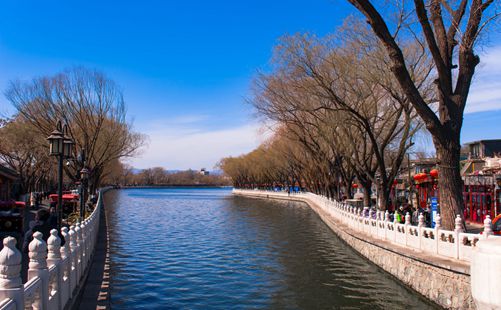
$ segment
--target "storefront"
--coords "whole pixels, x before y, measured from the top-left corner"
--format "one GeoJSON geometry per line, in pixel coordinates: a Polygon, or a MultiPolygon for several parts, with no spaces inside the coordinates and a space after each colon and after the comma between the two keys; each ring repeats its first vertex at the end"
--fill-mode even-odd
{"type": "Polygon", "coordinates": [[[415,187],[417,195],[417,200],[418,206],[422,209],[426,209],[431,204],[432,198],[438,200],[439,195],[438,186],[438,170],[433,169],[428,172],[424,171],[415,175],[414,174],[415,187]]]}
{"type": "Polygon", "coordinates": [[[474,175],[468,175],[463,177],[464,185],[463,195],[464,201],[464,215],[466,220],[472,222],[482,223],[487,214],[492,218],[501,213],[501,192],[500,188],[501,184],[501,175],[492,174],[488,175],[472,174],[474,175]]]}

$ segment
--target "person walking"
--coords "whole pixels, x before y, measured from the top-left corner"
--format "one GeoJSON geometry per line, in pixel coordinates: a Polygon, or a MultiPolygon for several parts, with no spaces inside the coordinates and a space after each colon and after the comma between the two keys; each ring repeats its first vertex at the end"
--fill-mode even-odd
{"type": "Polygon", "coordinates": [[[403,206],[401,206],[396,210],[395,215],[396,213],[397,222],[403,224],[404,222],[403,210],[403,206]]]}
{"type": "MultiPolygon", "coordinates": [[[[23,251],[28,253],[28,248],[29,244],[33,239],[33,234],[36,232],[41,232],[43,236],[43,240],[46,242],[50,235],[50,231],[53,229],[57,229],[57,220],[54,220],[54,213],[49,213],[46,209],[42,209],[37,212],[35,217],[35,221],[30,222],[30,228],[25,234],[23,242],[23,251]]],[[[58,231],[59,238],[61,239],[61,246],[64,246],[65,240],[60,231],[58,231]]]]}

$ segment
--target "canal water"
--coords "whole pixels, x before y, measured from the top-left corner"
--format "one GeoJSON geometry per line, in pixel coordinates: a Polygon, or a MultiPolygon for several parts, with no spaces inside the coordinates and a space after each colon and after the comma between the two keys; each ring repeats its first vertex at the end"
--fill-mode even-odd
{"type": "Polygon", "coordinates": [[[168,188],[164,189],[131,189],[115,190],[105,194],[105,204],[109,224],[111,259],[111,300],[113,309],[361,309],[426,309],[434,307],[362,257],[338,239],[306,204],[300,203],[233,197],[230,189],[208,189],[168,188]]]}

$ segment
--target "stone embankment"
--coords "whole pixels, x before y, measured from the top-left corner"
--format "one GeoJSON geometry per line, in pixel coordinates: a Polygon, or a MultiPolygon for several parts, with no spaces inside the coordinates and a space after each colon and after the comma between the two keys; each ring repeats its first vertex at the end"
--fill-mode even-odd
{"type": "Polygon", "coordinates": [[[375,212],[367,209],[363,210],[310,193],[290,194],[279,192],[234,189],[233,194],[259,198],[270,198],[306,202],[336,234],[359,253],[395,277],[414,290],[442,307],[452,309],[495,309],[499,307],[500,295],[496,291],[499,275],[495,276],[490,275],[484,270],[489,267],[501,271],[501,255],[496,253],[496,247],[490,246],[483,252],[480,263],[477,247],[487,241],[500,245],[501,237],[491,236],[490,219],[486,220],[486,228],[483,235],[471,234],[462,232],[459,218],[454,232],[441,229],[439,217],[435,228],[424,227],[424,218],[420,215],[419,226],[410,225],[410,215],[406,215],[406,223],[402,224],[390,221],[388,212],[375,212]],[[478,271],[472,277],[470,270],[471,261],[477,262],[477,266],[471,268],[478,271]],[[489,265],[480,267],[484,262],[489,265]]]}

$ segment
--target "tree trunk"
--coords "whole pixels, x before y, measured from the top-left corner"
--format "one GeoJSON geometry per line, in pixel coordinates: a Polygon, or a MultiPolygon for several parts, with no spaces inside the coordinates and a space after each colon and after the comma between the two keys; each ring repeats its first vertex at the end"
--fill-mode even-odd
{"type": "Polygon", "coordinates": [[[390,190],[387,189],[385,190],[382,185],[379,184],[377,185],[378,189],[377,196],[378,202],[378,206],[379,210],[384,211],[388,209],[388,207],[390,199],[390,190]]]}
{"type": "Polygon", "coordinates": [[[371,207],[371,184],[367,185],[364,185],[363,202],[364,207],[371,207]]]}
{"type": "Polygon", "coordinates": [[[460,143],[450,139],[446,145],[435,143],[439,165],[439,194],[440,212],[442,220],[442,228],[449,230],[454,230],[455,226],[455,217],[459,214],[461,218],[464,226],[463,205],[464,207],[462,188],[463,190],[463,184],[460,173],[460,143]]]}

